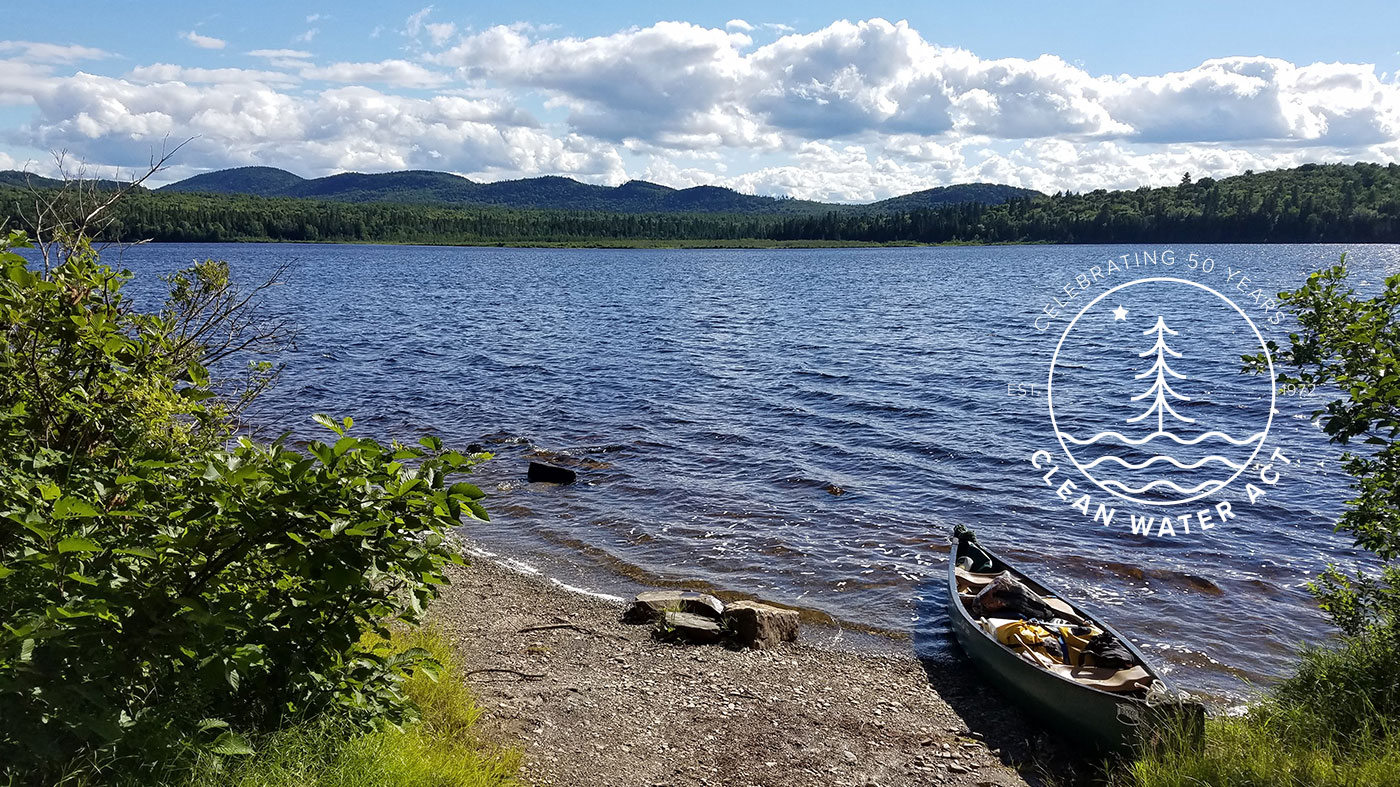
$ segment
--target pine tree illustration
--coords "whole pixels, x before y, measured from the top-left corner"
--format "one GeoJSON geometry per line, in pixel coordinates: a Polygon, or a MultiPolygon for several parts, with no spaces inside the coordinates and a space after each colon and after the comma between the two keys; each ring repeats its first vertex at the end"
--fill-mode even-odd
{"type": "Polygon", "coordinates": [[[1134,417],[1127,419],[1127,423],[1136,423],[1157,414],[1157,432],[1164,432],[1164,419],[1167,414],[1184,423],[1194,423],[1194,419],[1179,414],[1170,405],[1168,397],[1181,401],[1190,401],[1190,398],[1174,391],[1167,382],[1167,375],[1180,379],[1187,379],[1170,368],[1166,360],[1167,355],[1180,359],[1183,355],[1167,346],[1165,338],[1166,334],[1179,335],[1168,327],[1160,315],[1154,327],[1143,331],[1143,335],[1156,334],[1156,341],[1152,348],[1140,353],[1139,358],[1156,354],[1155,361],[1149,369],[1136,375],[1134,379],[1141,379],[1155,374],[1155,380],[1147,391],[1132,397],[1130,401],[1138,401],[1153,396],[1153,401],[1148,410],[1134,417]]]}

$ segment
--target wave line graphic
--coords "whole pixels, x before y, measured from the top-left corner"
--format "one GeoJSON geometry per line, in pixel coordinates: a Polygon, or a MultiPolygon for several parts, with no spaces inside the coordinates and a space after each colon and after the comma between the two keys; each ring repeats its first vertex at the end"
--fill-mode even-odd
{"type": "Polygon", "coordinates": [[[1127,494],[1135,495],[1144,493],[1158,486],[1164,486],[1182,495],[1195,495],[1204,491],[1213,491],[1224,486],[1225,482],[1217,480],[1210,480],[1190,488],[1184,488],[1169,480],[1163,479],[1157,479],[1137,488],[1129,487],[1122,483],[1114,480],[1101,481],[1100,485],[1106,488],[1111,486],[1127,494]]]}
{"type": "Polygon", "coordinates": [[[1126,445],[1138,447],[1160,437],[1168,438],[1180,445],[1195,445],[1213,437],[1224,440],[1232,445],[1239,446],[1248,445],[1263,439],[1266,433],[1261,431],[1245,439],[1239,440],[1219,431],[1209,431],[1194,438],[1184,439],[1168,431],[1157,431],[1143,438],[1130,438],[1116,431],[1104,431],[1086,439],[1081,439],[1062,433],[1064,438],[1075,445],[1093,445],[1101,440],[1116,439],[1126,445]]]}
{"type": "Polygon", "coordinates": [[[1211,461],[1218,461],[1235,470],[1240,470],[1246,466],[1242,463],[1236,463],[1218,455],[1210,455],[1190,464],[1183,463],[1175,458],[1167,455],[1158,455],[1140,463],[1130,463],[1118,456],[1108,455],[1097,458],[1083,466],[1085,470],[1089,470],[1105,462],[1116,461],[1126,469],[1135,470],[1143,469],[1157,462],[1167,462],[1180,469],[1190,470],[1199,468],[1211,461]]]}

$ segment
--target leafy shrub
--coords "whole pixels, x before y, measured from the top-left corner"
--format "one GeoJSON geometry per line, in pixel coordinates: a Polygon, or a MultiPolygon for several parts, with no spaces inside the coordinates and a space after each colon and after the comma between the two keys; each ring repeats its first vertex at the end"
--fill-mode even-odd
{"type": "MultiPolygon", "coordinates": [[[[1345,635],[1359,637],[1373,631],[1382,633],[1375,641],[1380,642],[1400,631],[1400,504],[1400,354],[1400,276],[1386,276],[1383,289],[1372,297],[1363,297],[1351,287],[1344,254],[1337,265],[1310,274],[1303,286],[1278,297],[1298,321],[1285,349],[1268,344],[1280,370],[1277,383],[1333,391],[1341,395],[1312,414],[1332,442],[1349,448],[1342,458],[1342,467],[1353,479],[1354,498],[1349,501],[1335,528],[1352,536],[1356,546],[1376,554],[1382,563],[1379,574],[1359,573],[1352,578],[1330,565],[1309,588],[1345,635]]],[[[1257,372],[1264,369],[1264,355],[1245,358],[1247,368],[1257,372]]]]}
{"type": "MultiPolygon", "coordinates": [[[[1118,775],[1117,781],[1148,787],[1185,787],[1189,785],[1272,787],[1391,784],[1400,770],[1400,579],[1400,407],[1400,276],[1387,276],[1381,293],[1363,299],[1349,285],[1344,255],[1338,265],[1311,274],[1301,288],[1278,296],[1299,321],[1285,350],[1270,342],[1269,351],[1282,370],[1277,383],[1331,388],[1342,395],[1313,414],[1333,443],[1354,447],[1343,456],[1343,467],[1352,477],[1355,495],[1338,521],[1337,530],[1353,535],[1356,545],[1380,557],[1380,573],[1349,576],[1331,565],[1308,587],[1344,635],[1335,647],[1305,647],[1297,670],[1242,716],[1209,720],[1204,752],[1185,745],[1182,740],[1149,752],[1118,775]]],[[[1267,367],[1265,354],[1244,358],[1248,371],[1263,372],[1267,367]]]]}
{"type": "Polygon", "coordinates": [[[332,717],[322,717],[255,739],[256,754],[235,762],[229,767],[200,769],[187,783],[187,787],[498,787],[515,783],[519,752],[480,744],[472,729],[479,715],[454,664],[449,644],[432,627],[411,631],[396,630],[387,642],[367,637],[366,647],[396,654],[421,647],[441,666],[437,674],[420,671],[406,681],[403,689],[421,713],[421,719],[402,728],[387,727],[366,733],[332,717]]]}
{"type": "MultiPolygon", "coordinates": [[[[405,720],[412,712],[401,683],[426,653],[390,654],[360,645],[362,634],[398,619],[414,624],[446,580],[441,567],[459,559],[443,539],[464,515],[484,519],[479,488],[449,479],[473,461],[427,437],[414,449],[349,436],[351,421],[317,417],[337,438],[298,450],[280,440],[268,446],[233,437],[230,418],[241,400],[216,394],[204,364],[270,337],[248,317],[248,300],[229,285],[226,266],[206,262],[170,279],[171,297],[160,314],[136,314],[120,297],[126,275],[114,273],[79,238],[54,265],[33,271],[14,250],[26,243],[13,233],[0,246],[0,608],[0,780],[51,778],[79,755],[94,768],[157,769],[194,749],[230,755],[249,751],[240,735],[331,710],[355,724],[405,720]]],[[[246,394],[267,382],[267,365],[256,366],[246,394]]]]}

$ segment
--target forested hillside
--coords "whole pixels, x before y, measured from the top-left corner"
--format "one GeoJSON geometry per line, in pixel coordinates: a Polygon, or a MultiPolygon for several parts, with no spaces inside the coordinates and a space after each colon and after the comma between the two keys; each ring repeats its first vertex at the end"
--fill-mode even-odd
{"type": "Polygon", "coordinates": [[[1062,193],[1039,199],[1020,199],[996,206],[969,204],[880,215],[803,217],[780,220],[765,236],[774,239],[858,239],[870,241],[1099,243],[1164,241],[1177,242],[1400,242],[1400,165],[1357,164],[1353,165],[1304,165],[1295,169],[1246,174],[1222,179],[1203,178],[1191,183],[1187,177],[1177,186],[1112,192],[1099,190],[1083,194],[1062,193]]]}
{"type": "MultiPolygon", "coordinates": [[[[1001,205],[966,203],[887,212],[831,210],[817,215],[744,215],[709,212],[616,213],[599,210],[524,210],[495,207],[464,207],[136,191],[115,208],[108,239],[172,241],[225,241],[248,240],[437,243],[443,244],[646,243],[686,241],[745,242],[1001,243],[1006,242],[1104,243],[1113,242],[1400,242],[1400,169],[1398,165],[1357,164],[1353,165],[1306,165],[1297,169],[1248,174],[1217,180],[1206,178],[1169,187],[1018,198],[1001,205]]],[[[29,190],[0,184],[0,213],[10,226],[29,227],[35,197],[29,190]]]]}
{"type": "Polygon", "coordinates": [[[716,213],[766,215],[809,215],[848,210],[895,210],[971,201],[993,204],[1039,192],[1010,186],[981,183],[941,187],[870,205],[844,205],[745,194],[726,188],[705,185],[680,190],[636,179],[615,187],[587,184],[565,177],[551,176],[483,183],[445,172],[409,171],[370,174],[346,173],[306,180],[283,170],[267,167],[245,167],[201,174],[159,189],[168,192],[304,198],[360,203],[376,202],[423,205],[464,206],[494,206],[521,209],[575,210],[626,213],[716,213]]]}

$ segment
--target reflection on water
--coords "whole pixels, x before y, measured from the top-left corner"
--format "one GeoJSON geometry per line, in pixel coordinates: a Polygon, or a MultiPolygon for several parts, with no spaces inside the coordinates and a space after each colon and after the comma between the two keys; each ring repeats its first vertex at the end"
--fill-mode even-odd
{"type": "MultiPolygon", "coordinates": [[[[983,540],[1107,615],[1187,686],[1227,695],[1282,669],[1294,644],[1328,631],[1301,585],[1328,560],[1355,560],[1345,541],[1330,532],[1346,487],[1331,449],[1306,417],[1324,394],[1281,397],[1269,442],[1296,459],[1279,485],[1225,526],[1175,539],[1154,539],[1092,524],[1058,498],[1028,463],[1034,450],[1058,451],[1042,391],[1063,320],[1047,331],[1036,331],[1035,319],[1079,271],[1129,248],[1050,247],[741,251],[528,250],[266,245],[161,245],[128,249],[122,263],[140,273],[165,271],[198,257],[224,256],[248,279],[290,256],[300,261],[275,305],[304,328],[281,385],[263,400],[254,416],[267,430],[316,435],[309,413],[351,414],[365,433],[406,438],[431,430],[459,445],[479,441],[499,457],[482,470],[494,521],[468,529],[484,546],[528,555],[579,584],[623,588],[627,578],[699,581],[810,608],[865,626],[920,633],[915,643],[946,648],[940,598],[946,534],[956,522],[975,526],[983,540]],[[569,488],[528,484],[523,477],[527,458],[576,467],[582,480],[569,488]]],[[[1195,251],[1242,270],[1269,293],[1295,285],[1306,271],[1335,261],[1342,246],[1176,247],[1178,258],[1195,251]]],[[[1400,264],[1396,246],[1350,248],[1352,263],[1374,281],[1400,264]]],[[[1071,364],[1080,383],[1093,390],[1096,359],[1091,351],[1071,364]]],[[[1286,340],[1286,325],[1271,325],[1254,317],[1267,338],[1286,340]]],[[[1223,271],[1201,280],[1222,287],[1223,271]]]]}

